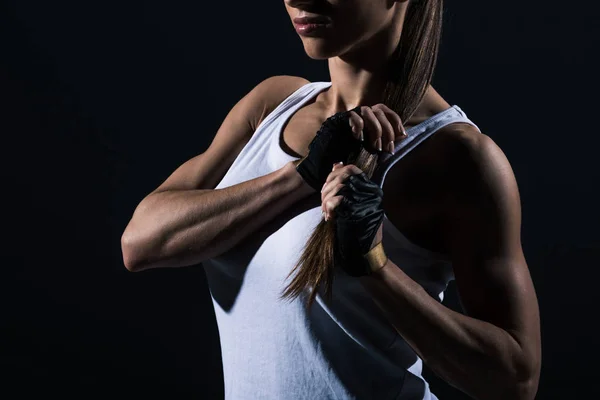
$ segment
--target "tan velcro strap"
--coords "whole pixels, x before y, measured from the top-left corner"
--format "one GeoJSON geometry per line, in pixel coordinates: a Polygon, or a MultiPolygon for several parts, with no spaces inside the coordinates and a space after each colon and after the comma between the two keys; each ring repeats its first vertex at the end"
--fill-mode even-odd
{"type": "Polygon", "coordinates": [[[370,268],[371,273],[372,273],[382,268],[387,264],[388,258],[384,251],[382,242],[381,242],[371,249],[368,253],[363,256],[368,263],[370,268]]]}

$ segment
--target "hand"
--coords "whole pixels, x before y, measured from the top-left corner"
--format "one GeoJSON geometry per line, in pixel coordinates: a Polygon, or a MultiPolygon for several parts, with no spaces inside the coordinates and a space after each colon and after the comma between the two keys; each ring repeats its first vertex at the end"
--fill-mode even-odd
{"type": "Polygon", "coordinates": [[[360,112],[359,106],[353,110],[337,113],[327,119],[321,126],[318,132],[309,145],[309,151],[306,157],[300,160],[295,161],[296,170],[307,184],[316,191],[320,189],[324,183],[330,171],[331,166],[334,162],[345,161],[350,158],[357,156],[362,149],[362,143],[358,138],[358,134],[353,134],[349,121],[350,113],[353,112],[357,117],[360,112]]]}
{"type": "Polygon", "coordinates": [[[395,144],[407,137],[402,121],[398,115],[384,104],[380,103],[370,107],[366,106],[356,107],[360,109],[360,115],[353,110],[350,111],[350,125],[354,133],[361,136],[363,129],[366,133],[364,147],[372,153],[379,151],[385,151],[393,155],[395,144]]]}
{"type": "Polygon", "coordinates": [[[351,164],[346,166],[335,164],[327,179],[322,191],[322,208],[327,221],[334,214],[336,219],[336,260],[339,261],[339,266],[352,276],[362,276],[371,274],[371,266],[364,256],[374,247],[382,241],[382,225],[384,212],[382,206],[383,192],[379,186],[370,180],[364,172],[356,166],[351,164]]]}
{"type": "Polygon", "coordinates": [[[344,183],[351,175],[363,173],[363,171],[355,165],[351,164],[344,166],[342,161],[339,163],[333,164],[332,172],[328,176],[321,190],[322,212],[325,220],[327,221],[335,217],[335,210],[340,204],[344,196],[338,195],[339,190],[344,187],[344,183]]]}

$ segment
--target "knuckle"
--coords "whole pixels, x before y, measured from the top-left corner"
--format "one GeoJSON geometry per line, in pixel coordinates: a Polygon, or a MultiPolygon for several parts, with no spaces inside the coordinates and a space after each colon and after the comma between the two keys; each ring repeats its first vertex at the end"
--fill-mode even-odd
{"type": "Polygon", "coordinates": [[[387,136],[393,138],[395,135],[395,130],[390,122],[387,122],[385,125],[387,136]]]}
{"type": "Polygon", "coordinates": [[[374,132],[373,132],[375,137],[378,138],[382,136],[382,130],[383,132],[382,124],[378,122],[379,123],[374,124],[374,132]]]}
{"type": "Polygon", "coordinates": [[[388,116],[388,118],[396,122],[400,122],[401,120],[399,116],[399,115],[392,111],[391,111],[387,114],[388,116]]]}

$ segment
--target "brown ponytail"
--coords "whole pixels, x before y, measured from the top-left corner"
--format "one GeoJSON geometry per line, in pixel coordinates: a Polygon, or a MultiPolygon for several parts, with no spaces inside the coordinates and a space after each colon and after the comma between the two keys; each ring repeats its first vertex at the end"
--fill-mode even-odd
{"type": "MultiPolygon", "coordinates": [[[[408,121],[422,100],[431,81],[436,63],[441,34],[443,0],[425,0],[411,1],[408,6],[400,41],[389,62],[388,81],[384,90],[383,103],[398,114],[402,121],[408,121]]],[[[295,298],[308,288],[313,288],[307,302],[307,307],[311,306],[316,296],[319,285],[324,284],[327,300],[331,298],[333,278],[335,231],[335,219],[326,222],[323,220],[318,224],[308,241],[300,258],[294,269],[289,273],[288,278],[297,271],[294,278],[282,294],[281,298],[295,298]]],[[[344,165],[354,164],[371,177],[377,165],[378,156],[363,149],[355,159],[348,159],[344,165]]]]}

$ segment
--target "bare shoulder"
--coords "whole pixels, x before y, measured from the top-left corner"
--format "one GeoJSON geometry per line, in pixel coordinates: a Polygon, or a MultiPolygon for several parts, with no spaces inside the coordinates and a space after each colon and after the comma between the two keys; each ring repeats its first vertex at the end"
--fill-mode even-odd
{"type": "Polygon", "coordinates": [[[191,158],[179,166],[155,191],[172,190],[214,189],[230,167],[243,148],[248,142],[264,118],[271,112],[288,96],[303,85],[310,82],[305,79],[292,76],[272,76],[255,85],[246,95],[237,102],[227,114],[208,148],[203,152],[191,158]]]}
{"type": "Polygon", "coordinates": [[[258,99],[260,99],[261,110],[255,114],[255,118],[251,123],[254,129],[282,102],[289,96],[301,87],[311,82],[303,77],[284,75],[277,75],[265,79],[261,82],[253,89],[254,95],[258,99]]]}
{"type": "Polygon", "coordinates": [[[508,160],[502,150],[493,139],[470,124],[464,123],[453,123],[441,129],[434,136],[436,145],[439,149],[444,151],[446,166],[451,168],[454,173],[472,171],[475,168],[477,172],[483,172],[483,168],[489,168],[492,166],[505,168],[509,166],[508,160]]]}
{"type": "Polygon", "coordinates": [[[467,124],[450,124],[435,135],[435,147],[439,149],[439,154],[443,154],[442,161],[445,171],[446,192],[454,209],[460,212],[477,213],[483,211],[482,207],[503,204],[518,208],[520,204],[516,179],[510,163],[504,152],[492,138],[485,134],[478,131],[474,126],[467,124]]]}

